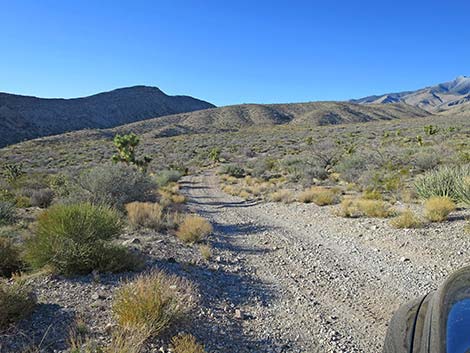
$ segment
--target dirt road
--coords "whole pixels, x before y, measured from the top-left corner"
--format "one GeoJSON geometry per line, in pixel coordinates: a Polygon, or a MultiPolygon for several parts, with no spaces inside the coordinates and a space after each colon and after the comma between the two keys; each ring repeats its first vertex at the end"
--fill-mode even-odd
{"type": "MultiPolygon", "coordinates": [[[[470,245],[462,230],[463,214],[445,225],[431,226],[417,230],[393,230],[385,220],[339,218],[333,215],[331,207],[321,207],[311,204],[291,204],[246,202],[241,199],[231,197],[220,191],[216,178],[210,171],[201,175],[189,177],[184,184],[184,192],[188,195],[190,208],[212,220],[215,229],[213,243],[217,253],[238,271],[253,278],[258,284],[252,291],[252,299],[238,309],[244,333],[259,341],[259,352],[380,352],[388,320],[399,304],[434,289],[448,273],[464,264],[470,245]]],[[[240,346],[239,352],[249,351],[240,346]]]]}

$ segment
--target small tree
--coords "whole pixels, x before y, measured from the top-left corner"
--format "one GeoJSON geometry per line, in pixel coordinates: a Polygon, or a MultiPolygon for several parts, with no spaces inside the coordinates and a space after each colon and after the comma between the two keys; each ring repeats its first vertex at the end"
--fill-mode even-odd
{"type": "Polygon", "coordinates": [[[143,156],[143,159],[136,159],[136,149],[140,142],[140,138],[136,134],[132,133],[125,135],[121,135],[117,134],[112,141],[118,150],[117,154],[113,155],[112,159],[114,163],[121,162],[125,163],[129,165],[133,165],[137,166],[140,170],[145,171],[152,159],[148,155],[143,156]]]}

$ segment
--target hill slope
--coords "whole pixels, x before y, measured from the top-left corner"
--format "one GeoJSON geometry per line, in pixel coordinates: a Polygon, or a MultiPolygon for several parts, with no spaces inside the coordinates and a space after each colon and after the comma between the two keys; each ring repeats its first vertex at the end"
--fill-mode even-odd
{"type": "Polygon", "coordinates": [[[387,120],[403,118],[414,118],[427,116],[431,114],[419,108],[400,103],[387,105],[380,104],[362,105],[344,102],[313,102],[309,103],[275,104],[262,105],[258,104],[251,104],[235,105],[180,114],[153,119],[126,125],[116,128],[117,132],[151,133],[157,136],[169,136],[187,133],[231,131],[237,130],[243,127],[288,124],[317,126],[378,120],[387,120]]]}
{"type": "Polygon", "coordinates": [[[454,108],[457,106],[466,106],[466,109],[470,109],[470,77],[462,76],[458,76],[455,80],[448,82],[425,88],[414,91],[376,95],[354,100],[352,102],[363,104],[382,104],[402,102],[431,112],[439,112],[454,108]]]}
{"type": "Polygon", "coordinates": [[[3,93],[0,93],[0,147],[27,139],[56,134],[87,128],[107,128],[155,117],[215,107],[210,103],[187,96],[168,96],[156,87],[136,86],[135,87],[123,88],[82,98],[68,99],[47,99],[3,93]]]}

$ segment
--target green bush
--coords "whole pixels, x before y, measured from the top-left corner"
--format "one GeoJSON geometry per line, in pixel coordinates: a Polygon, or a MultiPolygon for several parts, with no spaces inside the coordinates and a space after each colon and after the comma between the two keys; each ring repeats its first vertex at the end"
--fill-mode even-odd
{"type": "Polygon", "coordinates": [[[38,217],[36,235],[26,243],[26,260],[35,270],[49,264],[57,273],[68,275],[89,273],[94,270],[103,271],[120,271],[126,269],[132,270],[134,268],[123,268],[120,261],[126,257],[123,251],[112,246],[110,241],[118,237],[122,230],[122,224],[117,213],[106,206],[97,206],[87,203],[69,205],[56,205],[45,211],[38,217]],[[115,256],[119,258],[114,260],[115,256]]]}
{"type": "Polygon", "coordinates": [[[244,169],[240,166],[231,164],[229,165],[227,165],[223,166],[221,170],[223,174],[227,174],[231,176],[236,178],[240,178],[244,177],[246,173],[244,169]]]}
{"type": "Polygon", "coordinates": [[[14,222],[15,218],[15,207],[13,203],[4,201],[0,201],[0,226],[10,224],[14,222]]]}
{"type": "Polygon", "coordinates": [[[470,205],[470,184],[469,180],[470,176],[470,165],[464,165],[462,166],[455,166],[451,167],[447,166],[443,166],[436,170],[429,171],[423,175],[419,176],[415,182],[415,186],[417,193],[421,198],[426,199],[433,197],[447,197],[451,199],[455,202],[460,202],[470,205]]]}
{"type": "Polygon", "coordinates": [[[96,205],[108,205],[123,210],[125,204],[135,201],[145,201],[155,189],[155,185],[152,181],[149,176],[141,172],[134,167],[123,164],[108,164],[93,168],[87,171],[79,177],[77,185],[73,190],[69,198],[69,202],[89,202],[96,205]]]}
{"type": "Polygon", "coordinates": [[[157,174],[155,179],[158,186],[163,187],[167,185],[172,182],[176,182],[182,177],[182,173],[180,171],[176,170],[163,170],[157,174]]]}
{"type": "Polygon", "coordinates": [[[8,237],[4,236],[0,236],[0,276],[5,277],[10,277],[14,273],[20,270],[21,266],[20,253],[18,246],[14,244],[12,240],[8,237]]]}
{"type": "Polygon", "coordinates": [[[36,299],[29,289],[25,284],[19,283],[8,284],[4,282],[0,282],[0,330],[5,328],[30,314],[34,308],[36,303],[36,299]]]}

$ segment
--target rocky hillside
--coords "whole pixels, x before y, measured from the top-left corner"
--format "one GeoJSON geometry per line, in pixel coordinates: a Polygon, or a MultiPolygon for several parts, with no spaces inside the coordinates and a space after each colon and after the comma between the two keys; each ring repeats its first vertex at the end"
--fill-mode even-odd
{"type": "Polygon", "coordinates": [[[135,87],[123,88],[82,98],[68,99],[46,99],[34,97],[0,93],[0,146],[16,143],[28,139],[88,128],[108,128],[156,117],[215,107],[210,103],[187,96],[169,96],[156,87],[136,86],[135,87]]]}
{"type": "Polygon", "coordinates": [[[441,112],[461,106],[465,106],[465,109],[470,109],[470,77],[462,76],[458,76],[455,80],[429,87],[413,91],[386,94],[367,97],[351,101],[360,104],[379,104],[396,103],[400,102],[420,108],[430,112],[441,112]]]}
{"type": "Polygon", "coordinates": [[[417,118],[430,115],[430,113],[419,108],[400,103],[387,105],[381,104],[362,105],[344,102],[311,102],[309,103],[275,104],[262,105],[258,104],[251,104],[235,105],[180,114],[135,123],[122,126],[115,129],[119,132],[151,133],[157,136],[172,136],[186,133],[234,131],[246,126],[264,126],[286,124],[317,126],[371,121],[376,120],[389,120],[403,118],[417,118]]]}

